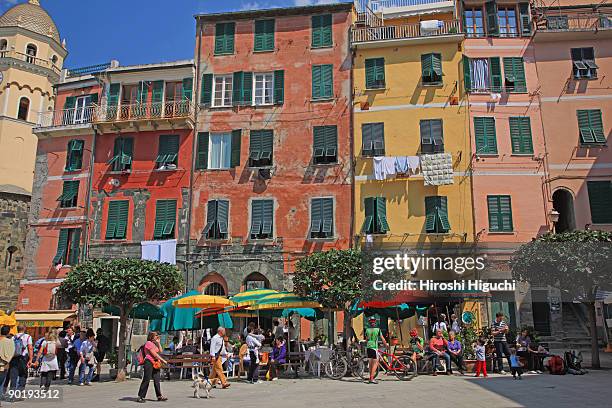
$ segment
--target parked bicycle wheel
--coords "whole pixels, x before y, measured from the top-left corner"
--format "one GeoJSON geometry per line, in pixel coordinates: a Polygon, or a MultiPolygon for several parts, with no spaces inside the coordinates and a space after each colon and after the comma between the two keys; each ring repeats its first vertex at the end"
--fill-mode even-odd
{"type": "Polygon", "coordinates": [[[348,368],[348,364],[345,357],[337,356],[331,359],[329,363],[325,364],[325,372],[326,376],[332,379],[337,380],[343,378],[347,374],[348,368]]]}
{"type": "MultiPolygon", "coordinates": [[[[369,378],[369,362],[370,358],[364,357],[359,361],[357,370],[356,370],[359,377],[364,380],[368,380],[369,378]]],[[[374,376],[375,379],[377,377],[379,372],[380,372],[380,366],[378,366],[374,376]]]]}
{"type": "Polygon", "coordinates": [[[396,360],[394,360],[392,368],[394,373],[399,380],[406,381],[410,380],[417,375],[417,369],[416,365],[412,359],[408,356],[401,356],[396,360]]]}

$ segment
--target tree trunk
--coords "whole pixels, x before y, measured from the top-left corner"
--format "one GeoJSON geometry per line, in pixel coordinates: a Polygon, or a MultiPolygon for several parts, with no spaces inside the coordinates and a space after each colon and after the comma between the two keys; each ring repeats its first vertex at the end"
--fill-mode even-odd
{"type": "Polygon", "coordinates": [[[116,381],[125,381],[126,377],[126,352],[125,348],[127,331],[127,320],[128,316],[126,310],[127,309],[120,305],[119,335],[118,358],[117,370],[118,369],[117,377],[116,381]]]}
{"type": "Polygon", "coordinates": [[[601,369],[600,363],[599,352],[598,337],[596,321],[596,313],[595,302],[588,302],[584,304],[588,307],[589,322],[591,341],[591,354],[592,358],[591,369],[601,369]]]}
{"type": "Polygon", "coordinates": [[[349,343],[350,345],[351,339],[351,321],[350,310],[349,308],[346,304],[343,310],[343,345],[345,350],[347,350],[349,343]]]}

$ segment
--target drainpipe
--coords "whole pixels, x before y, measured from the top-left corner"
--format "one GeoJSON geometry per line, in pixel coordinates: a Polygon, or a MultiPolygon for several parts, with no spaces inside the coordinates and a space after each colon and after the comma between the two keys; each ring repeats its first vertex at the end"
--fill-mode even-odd
{"type": "Polygon", "coordinates": [[[95,150],[97,135],[97,126],[92,126],[93,130],[93,134],[91,151],[89,167],[88,183],[85,209],[85,213],[84,242],[84,250],[81,259],[86,261],[89,257],[89,222],[90,224],[89,216],[89,212],[90,208],[92,191],[93,187],[93,178],[95,158],[95,150]]]}
{"type": "MultiPolygon", "coordinates": [[[[353,95],[354,91],[354,72],[353,67],[351,67],[350,74],[350,93],[348,102],[349,106],[350,121],[349,126],[349,145],[350,150],[349,154],[351,182],[351,190],[350,211],[351,215],[350,219],[349,240],[349,247],[354,248],[358,246],[354,238],[355,226],[355,211],[356,207],[355,200],[355,165],[354,142],[354,99],[353,95]]],[[[351,65],[353,65],[355,54],[351,48],[350,41],[351,32],[349,28],[349,51],[351,54],[351,65]]]]}
{"type": "MultiPolygon", "coordinates": [[[[189,287],[189,278],[191,266],[190,256],[191,252],[190,236],[192,220],[193,194],[196,158],[196,144],[197,136],[200,93],[200,78],[199,71],[201,60],[202,25],[196,16],[197,34],[198,38],[197,45],[198,43],[197,57],[195,69],[195,79],[194,83],[195,87],[194,98],[194,125],[192,141],[192,159],[190,169],[188,200],[188,211],[187,218],[186,241],[185,266],[186,281],[185,284],[187,290],[189,287]]],[[[192,288],[195,288],[195,271],[192,277],[192,288]]]]}

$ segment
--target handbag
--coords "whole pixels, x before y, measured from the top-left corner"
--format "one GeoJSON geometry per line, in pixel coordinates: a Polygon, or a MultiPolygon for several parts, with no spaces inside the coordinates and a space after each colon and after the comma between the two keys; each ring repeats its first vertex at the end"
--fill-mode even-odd
{"type": "Polygon", "coordinates": [[[161,369],[162,365],[161,361],[159,360],[154,360],[152,364],[153,368],[157,370],[161,369]]]}

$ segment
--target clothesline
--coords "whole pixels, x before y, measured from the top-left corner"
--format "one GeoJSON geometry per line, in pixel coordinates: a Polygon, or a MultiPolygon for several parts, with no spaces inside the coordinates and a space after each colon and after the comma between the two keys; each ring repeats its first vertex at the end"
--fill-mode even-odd
{"type": "Polygon", "coordinates": [[[402,175],[408,177],[422,173],[425,185],[448,185],[454,183],[454,174],[452,160],[452,155],[449,153],[438,153],[436,154],[427,154],[420,156],[379,156],[373,157],[373,175],[375,180],[384,180],[394,178],[402,175]]]}

